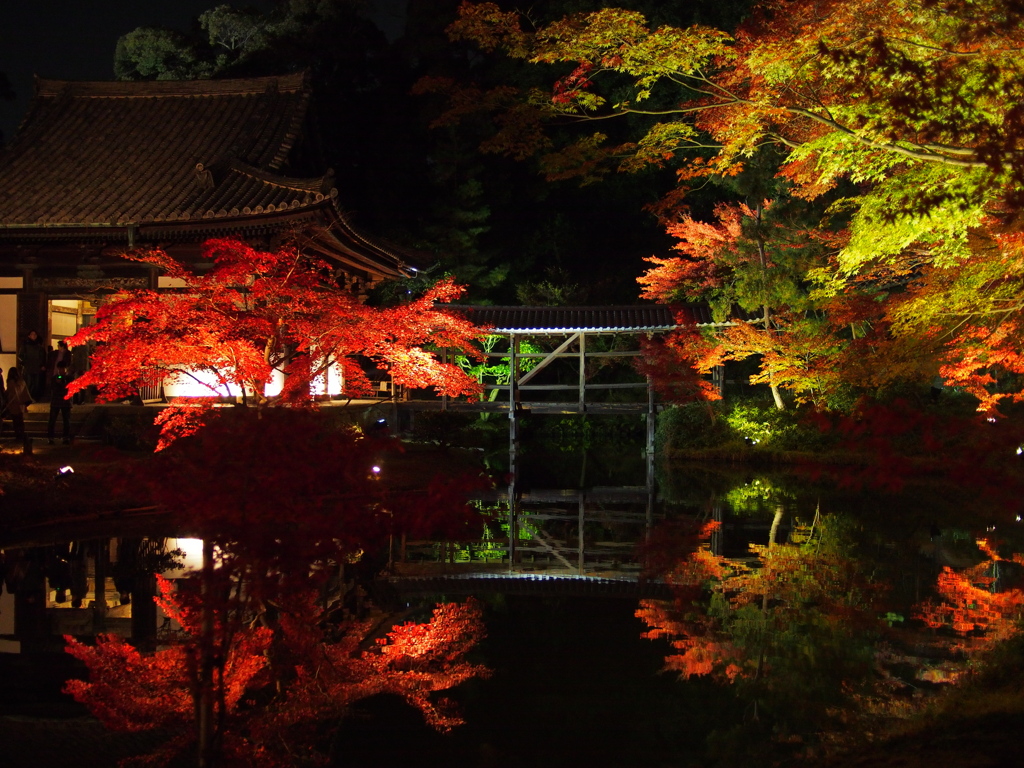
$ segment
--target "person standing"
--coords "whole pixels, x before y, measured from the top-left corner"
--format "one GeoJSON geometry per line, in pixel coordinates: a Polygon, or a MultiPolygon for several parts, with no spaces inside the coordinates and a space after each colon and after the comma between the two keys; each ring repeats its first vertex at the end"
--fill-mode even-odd
{"type": "Polygon", "coordinates": [[[38,399],[41,395],[42,388],[45,380],[47,360],[47,351],[35,329],[29,331],[19,353],[19,360],[24,372],[24,380],[30,394],[34,399],[38,399]]]}
{"type": "Polygon", "coordinates": [[[6,389],[7,394],[5,412],[11,418],[14,425],[16,439],[25,440],[24,419],[24,414],[28,407],[33,401],[26,384],[17,367],[12,367],[8,370],[6,389]]]}
{"type": "Polygon", "coordinates": [[[69,373],[71,370],[71,354],[66,341],[62,339],[58,341],[57,348],[48,347],[47,356],[47,360],[45,368],[45,379],[44,396],[48,398],[52,395],[53,380],[57,373],[59,367],[65,366],[69,373]]]}
{"type": "MultiPolygon", "coordinates": [[[[71,402],[67,397],[70,380],[69,367],[70,357],[62,359],[58,358],[51,381],[50,390],[50,405],[47,436],[49,444],[54,445],[55,429],[58,412],[62,417],[63,426],[62,441],[64,445],[70,444],[70,418],[71,402]]],[[[63,340],[60,344],[64,344],[63,340]]]]}

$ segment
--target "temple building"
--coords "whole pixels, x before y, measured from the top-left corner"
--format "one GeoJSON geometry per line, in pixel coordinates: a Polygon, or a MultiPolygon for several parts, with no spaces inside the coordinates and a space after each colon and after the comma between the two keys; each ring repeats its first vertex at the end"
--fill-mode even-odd
{"type": "Polygon", "coordinates": [[[410,274],[409,256],[357,230],[338,204],[338,182],[329,169],[316,176],[301,176],[311,166],[302,149],[311,87],[302,73],[284,76],[233,80],[117,82],[77,82],[37,79],[31,106],[11,144],[0,152],[0,365],[9,368],[25,335],[33,329],[52,346],[88,323],[105,295],[126,289],[175,287],[156,268],[122,258],[128,249],[160,247],[179,260],[198,264],[202,243],[210,238],[235,237],[265,249],[288,243],[335,263],[338,282],[360,294],[381,280],[410,274]]]}

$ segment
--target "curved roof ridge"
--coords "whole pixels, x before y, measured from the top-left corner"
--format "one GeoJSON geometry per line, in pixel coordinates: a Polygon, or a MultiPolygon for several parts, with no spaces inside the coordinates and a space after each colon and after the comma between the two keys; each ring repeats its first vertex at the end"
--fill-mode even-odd
{"type": "Polygon", "coordinates": [[[331,189],[330,196],[334,203],[333,208],[339,222],[348,236],[367,247],[390,257],[401,270],[408,266],[416,270],[422,269],[424,264],[425,260],[406,250],[383,239],[369,236],[357,228],[353,223],[350,216],[338,205],[336,189],[331,189]]]}
{"type": "MultiPolygon", "coordinates": [[[[228,165],[228,170],[233,171],[272,185],[297,191],[314,193],[321,192],[327,179],[332,177],[329,173],[318,177],[290,177],[263,170],[237,159],[232,159],[228,165]]],[[[323,195],[327,197],[329,192],[323,195]]]]}
{"type": "Polygon", "coordinates": [[[119,81],[82,81],[49,79],[35,76],[35,95],[52,97],[67,93],[77,96],[85,96],[97,98],[150,98],[186,96],[203,96],[246,95],[262,93],[269,87],[275,87],[281,91],[301,91],[309,88],[307,73],[303,72],[281,75],[234,79],[119,81]]]}

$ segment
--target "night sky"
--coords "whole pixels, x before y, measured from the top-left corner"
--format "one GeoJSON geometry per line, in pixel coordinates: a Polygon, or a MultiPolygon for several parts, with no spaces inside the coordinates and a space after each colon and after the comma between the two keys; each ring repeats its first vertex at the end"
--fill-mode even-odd
{"type": "MultiPolygon", "coordinates": [[[[0,11],[0,72],[7,73],[18,99],[13,102],[0,101],[0,129],[8,139],[13,135],[27,108],[32,92],[32,79],[35,74],[48,78],[82,80],[113,80],[113,58],[116,42],[120,36],[140,26],[168,27],[186,32],[198,14],[221,3],[216,0],[49,0],[33,0],[29,2],[4,2],[0,11]]],[[[372,18],[386,31],[394,35],[405,0],[373,0],[370,4],[372,18]]],[[[241,7],[270,8],[274,0],[247,0],[234,5],[241,7]]]]}

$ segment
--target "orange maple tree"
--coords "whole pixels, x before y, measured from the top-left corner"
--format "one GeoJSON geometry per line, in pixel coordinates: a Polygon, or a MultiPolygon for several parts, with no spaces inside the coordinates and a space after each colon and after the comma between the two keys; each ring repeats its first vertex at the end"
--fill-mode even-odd
{"type": "MultiPolygon", "coordinates": [[[[677,241],[678,256],[648,259],[654,266],[639,278],[643,297],[670,304],[683,301],[707,303],[720,327],[709,331],[721,360],[759,359],[761,371],[751,381],[771,385],[778,407],[784,407],[778,387],[787,387],[806,400],[820,397],[824,389],[819,372],[821,362],[837,347],[835,340],[826,337],[817,307],[806,288],[806,271],[822,261],[828,237],[796,223],[792,201],[759,201],[755,205],[718,203],[713,221],[699,221],[685,211],[668,221],[665,228],[677,241]]],[[[698,362],[699,372],[707,366],[698,362]]]]}
{"type": "MultiPolygon", "coordinates": [[[[553,81],[548,89],[500,85],[489,92],[437,79],[421,83],[421,91],[447,94],[450,108],[438,121],[446,125],[484,111],[498,110],[497,129],[481,148],[521,158],[538,154],[549,178],[599,179],[612,168],[629,172],[654,166],[676,169],[679,184],[657,208],[673,228],[685,227],[726,256],[728,221],[695,223],[681,207],[694,185],[713,181],[734,190],[737,178],[761,163],[766,177],[799,201],[820,201],[843,222],[840,232],[815,225],[820,235],[835,235],[833,257],[795,271],[818,303],[769,301],[762,326],[737,326],[736,350],[760,351],[765,380],[794,387],[817,402],[848,384],[861,392],[883,389],[896,382],[927,382],[937,375],[977,397],[980,410],[993,412],[1001,400],[1021,399],[1022,339],[1020,209],[1024,194],[1024,123],[1019,105],[1024,97],[1024,79],[1018,51],[1021,10],[1013,0],[985,0],[972,4],[918,0],[759,0],[736,29],[714,29],[699,23],[655,26],[637,11],[612,7],[543,20],[496,2],[463,2],[448,36],[534,65],[553,81]],[[607,128],[618,118],[629,126],[628,135],[607,128]],[[853,293],[874,302],[845,301],[853,293]]],[[[658,298],[683,283],[714,303],[723,270],[693,258],[658,261],[648,284],[658,298]]]]}

